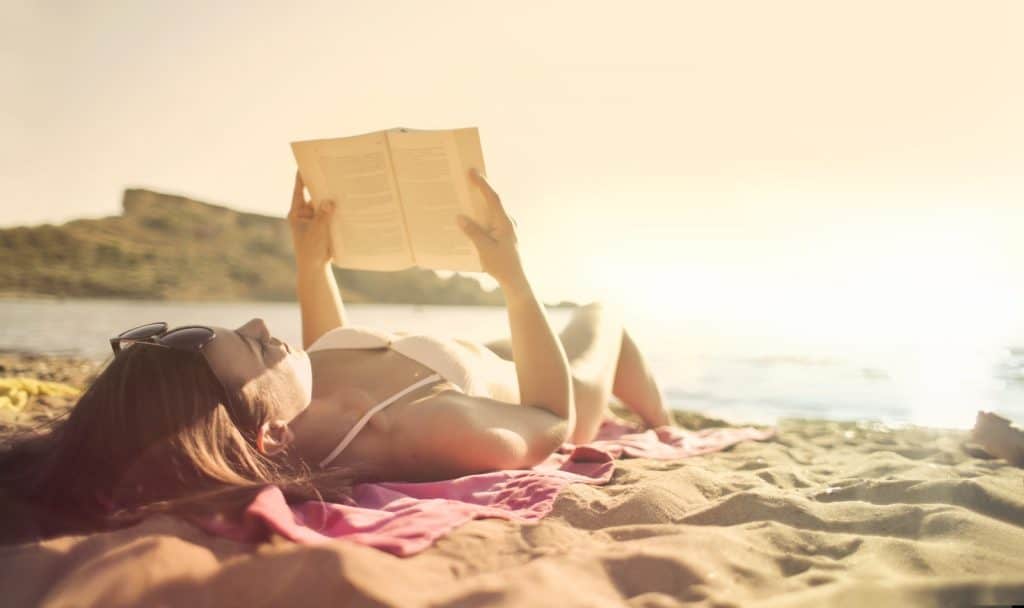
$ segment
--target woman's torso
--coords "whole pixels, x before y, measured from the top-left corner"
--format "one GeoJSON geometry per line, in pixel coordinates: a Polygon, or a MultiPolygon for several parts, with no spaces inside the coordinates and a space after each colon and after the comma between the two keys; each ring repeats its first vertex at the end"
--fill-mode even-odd
{"type": "MultiPolygon", "coordinates": [[[[403,453],[408,446],[396,443],[395,438],[426,435],[439,442],[445,442],[444,429],[431,428],[429,412],[439,395],[451,391],[509,402],[519,402],[514,364],[499,357],[483,345],[468,341],[422,335],[388,334],[375,332],[391,342],[388,346],[374,346],[373,336],[362,342],[359,336],[337,341],[342,347],[332,348],[327,333],[309,349],[312,368],[314,404],[303,415],[305,428],[296,434],[304,440],[303,451],[317,462],[332,450],[363,416],[377,405],[413,385],[441,372],[445,377],[414,390],[374,413],[366,424],[328,466],[373,467],[381,477],[412,479],[410,474],[422,475],[430,463],[421,462],[415,471],[402,471],[403,464],[423,458],[403,453]]],[[[343,328],[353,335],[357,328],[343,328]]]]}

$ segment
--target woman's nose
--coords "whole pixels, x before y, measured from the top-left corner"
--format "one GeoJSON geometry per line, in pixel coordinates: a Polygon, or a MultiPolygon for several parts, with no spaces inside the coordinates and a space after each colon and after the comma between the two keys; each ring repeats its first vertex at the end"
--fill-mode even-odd
{"type": "Polygon", "coordinates": [[[262,318],[253,318],[239,328],[240,332],[263,337],[264,336],[269,336],[269,330],[265,322],[262,318]]]}

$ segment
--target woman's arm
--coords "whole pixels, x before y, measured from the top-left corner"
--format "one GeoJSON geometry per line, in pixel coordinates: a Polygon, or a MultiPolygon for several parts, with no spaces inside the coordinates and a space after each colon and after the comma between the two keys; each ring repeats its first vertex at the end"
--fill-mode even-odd
{"type": "Polygon", "coordinates": [[[529,468],[542,462],[565,441],[567,436],[567,421],[544,409],[466,395],[457,391],[443,391],[418,404],[403,411],[401,421],[381,446],[381,453],[373,460],[385,466],[387,478],[414,481],[445,479],[486,471],[529,468]]]}
{"type": "Polygon", "coordinates": [[[500,282],[505,297],[507,306],[513,355],[522,404],[543,408],[568,422],[568,432],[572,431],[575,425],[575,408],[573,404],[572,385],[567,359],[560,341],[551,327],[542,306],[524,273],[519,279],[500,282]]]}
{"type": "Polygon", "coordinates": [[[329,229],[334,204],[330,201],[324,201],[318,210],[314,210],[312,204],[305,200],[304,187],[301,177],[297,171],[291,207],[288,216],[295,252],[297,276],[297,295],[301,310],[303,347],[307,348],[321,336],[331,329],[345,325],[346,319],[342,298],[332,271],[329,229]]]}
{"type": "Polygon", "coordinates": [[[512,348],[522,404],[546,410],[566,422],[567,437],[575,427],[575,408],[573,404],[572,384],[567,359],[561,344],[550,325],[542,305],[534,293],[523,267],[518,253],[515,226],[507,214],[497,194],[480,174],[471,169],[471,177],[484,193],[490,209],[490,228],[486,229],[464,216],[460,216],[460,226],[473,242],[480,256],[483,269],[496,279],[505,294],[508,311],[512,348]]]}
{"type": "Polygon", "coordinates": [[[327,331],[345,325],[347,321],[341,296],[329,262],[324,264],[297,268],[297,295],[301,311],[303,348],[307,348],[327,331]]]}

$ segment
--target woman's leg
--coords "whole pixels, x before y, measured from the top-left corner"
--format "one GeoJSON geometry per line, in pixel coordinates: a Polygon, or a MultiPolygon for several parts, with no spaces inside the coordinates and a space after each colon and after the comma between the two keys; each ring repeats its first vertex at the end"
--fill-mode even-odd
{"type": "MultiPolygon", "coordinates": [[[[585,443],[593,439],[607,412],[607,405],[612,394],[618,397],[650,426],[669,424],[670,419],[664,409],[659,390],[640,352],[622,325],[621,316],[613,309],[594,303],[577,309],[573,317],[559,335],[571,369],[577,417],[575,430],[570,440],[574,443],[585,443]]],[[[511,343],[506,338],[485,345],[504,359],[512,360],[511,343]]]]}
{"type": "Polygon", "coordinates": [[[645,359],[629,334],[623,330],[623,339],[613,385],[613,394],[640,417],[650,427],[669,425],[673,423],[671,415],[664,405],[660,389],[645,359]]]}
{"type": "Polygon", "coordinates": [[[587,443],[594,438],[607,411],[608,403],[611,397],[617,364],[622,343],[623,330],[620,316],[611,308],[595,303],[577,309],[569,322],[559,335],[568,360],[572,376],[576,414],[576,425],[569,441],[576,444],[587,443]]]}

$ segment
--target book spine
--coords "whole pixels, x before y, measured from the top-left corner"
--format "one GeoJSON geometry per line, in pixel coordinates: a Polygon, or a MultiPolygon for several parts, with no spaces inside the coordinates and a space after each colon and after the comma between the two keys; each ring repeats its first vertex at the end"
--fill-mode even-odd
{"type": "MultiPolygon", "coordinates": [[[[397,172],[397,167],[394,161],[391,149],[391,140],[389,132],[385,132],[385,142],[393,179],[398,198],[398,205],[401,213],[403,228],[408,249],[414,266],[418,266],[418,262],[411,237],[408,220],[406,216],[406,211],[397,172]]],[[[405,132],[405,128],[399,128],[400,131],[405,132]]]]}

